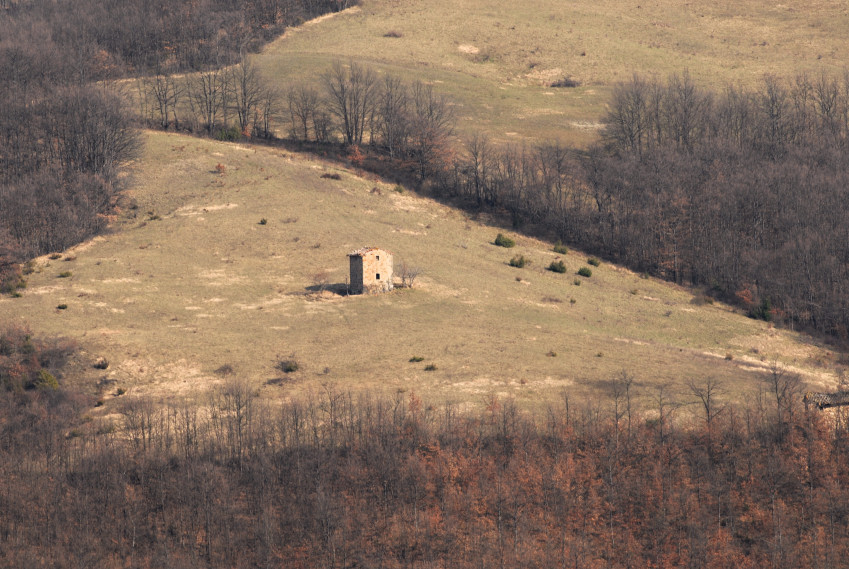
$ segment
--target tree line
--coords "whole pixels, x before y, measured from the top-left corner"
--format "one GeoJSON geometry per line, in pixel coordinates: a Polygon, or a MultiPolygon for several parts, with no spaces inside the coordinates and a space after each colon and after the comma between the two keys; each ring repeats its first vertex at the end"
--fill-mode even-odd
{"type": "Polygon", "coordinates": [[[198,113],[204,113],[211,130],[216,127],[216,114],[222,103],[219,82],[228,86],[226,93],[234,102],[221,110],[226,124],[228,110],[233,110],[240,132],[269,127],[271,91],[263,86],[257,90],[255,70],[246,62],[245,54],[283,31],[285,27],[326,12],[340,10],[354,4],[356,0],[212,0],[167,2],[136,1],[13,1],[0,2],[0,101],[0,253],[0,292],[13,292],[24,284],[20,264],[31,257],[66,248],[104,230],[126,178],[118,175],[121,167],[136,156],[139,146],[134,113],[127,108],[127,96],[113,83],[101,81],[130,75],[144,77],[151,103],[161,115],[160,127],[176,122],[173,73],[187,71],[210,72],[199,79],[209,96],[198,95],[192,99],[198,113]],[[219,69],[238,62],[226,76],[219,69]]]}
{"type": "Polygon", "coordinates": [[[600,142],[585,150],[568,149],[557,143],[495,146],[482,134],[467,140],[464,151],[432,163],[430,185],[435,193],[460,198],[473,207],[488,207],[503,211],[515,227],[559,238],[637,270],[678,282],[703,287],[708,293],[743,306],[751,316],[780,321],[844,338],[849,334],[849,238],[847,189],[849,185],[849,76],[800,76],[789,82],[768,76],[756,90],[729,87],[719,93],[696,86],[686,73],[664,81],[636,78],[615,88],[600,142]]]}
{"type": "Polygon", "coordinates": [[[357,4],[357,0],[177,0],[170,2],[156,2],[149,0],[65,0],[57,2],[49,0],[8,0],[0,4],[0,17],[26,31],[23,46],[44,38],[58,46],[57,61],[66,60],[70,65],[68,71],[84,82],[120,77],[202,70],[230,64],[244,51],[255,51],[289,27],[325,13],[338,11],[357,4]]]}
{"type": "Polygon", "coordinates": [[[182,125],[228,138],[251,134],[271,138],[282,129],[291,140],[343,145],[356,165],[408,176],[438,195],[457,199],[470,208],[488,208],[503,212],[515,228],[558,238],[642,272],[704,288],[708,293],[741,306],[753,317],[776,320],[844,338],[849,334],[849,229],[845,223],[849,126],[849,76],[801,76],[789,81],[768,77],[754,90],[732,86],[716,92],[697,86],[686,73],[669,77],[666,81],[638,77],[615,87],[600,142],[582,151],[554,143],[495,145],[482,133],[459,143],[455,134],[454,103],[423,82],[410,83],[359,64],[337,62],[320,75],[319,84],[293,83],[285,93],[274,91],[246,59],[229,70],[203,72],[181,83],[167,77],[148,78],[147,117],[165,127],[182,125]]]}
{"type": "MultiPolygon", "coordinates": [[[[841,567],[849,553],[849,453],[846,415],[805,410],[800,404],[797,378],[776,367],[765,374],[763,387],[741,405],[730,404],[721,385],[709,380],[676,392],[665,386],[650,387],[624,372],[609,382],[608,396],[577,403],[567,394],[538,414],[522,411],[511,401],[488,397],[477,412],[461,412],[454,404],[430,405],[412,393],[387,396],[342,391],[330,385],[281,405],[265,403],[246,383],[229,379],[201,401],[162,402],[126,395],[116,401],[116,418],[92,420],[84,415],[93,398],[52,386],[5,383],[0,397],[0,558],[5,565],[224,567],[609,567],[841,567]]],[[[0,374],[8,373],[7,361],[39,359],[44,347],[12,330],[0,335],[0,374]]]]}

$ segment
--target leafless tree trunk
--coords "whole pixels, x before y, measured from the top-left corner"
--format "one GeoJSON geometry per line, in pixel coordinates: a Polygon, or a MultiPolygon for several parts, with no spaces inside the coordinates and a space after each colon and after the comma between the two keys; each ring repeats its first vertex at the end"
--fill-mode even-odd
{"type": "Polygon", "coordinates": [[[225,94],[227,90],[227,75],[219,69],[199,73],[189,80],[189,101],[196,115],[200,117],[202,123],[207,132],[213,134],[218,124],[218,120],[225,102],[225,94]]]}
{"type": "Polygon", "coordinates": [[[372,115],[377,95],[377,85],[374,73],[370,69],[352,61],[347,67],[337,60],[328,72],[322,75],[322,80],[328,100],[330,112],[339,119],[344,141],[348,145],[361,144],[367,127],[367,121],[372,115]]]}

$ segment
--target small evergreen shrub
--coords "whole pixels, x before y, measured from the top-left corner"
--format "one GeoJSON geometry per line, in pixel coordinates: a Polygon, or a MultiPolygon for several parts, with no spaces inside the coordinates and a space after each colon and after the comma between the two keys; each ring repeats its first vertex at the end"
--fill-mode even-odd
{"type": "Polygon", "coordinates": [[[414,356],[409,359],[409,362],[413,363],[417,363],[423,361],[424,359],[424,357],[418,356],[414,356]]]}
{"type": "Polygon", "coordinates": [[[582,267],[578,270],[577,274],[580,276],[588,278],[592,276],[592,270],[588,267],[582,267]]]}
{"type": "Polygon", "coordinates": [[[300,369],[300,365],[294,357],[286,359],[279,359],[276,365],[277,369],[285,373],[292,373],[297,371],[300,369]]]}
{"type": "Polygon", "coordinates": [[[57,390],[59,386],[57,379],[52,374],[43,369],[38,372],[37,380],[33,383],[35,388],[45,390],[57,390]]]}
{"type": "Polygon", "coordinates": [[[503,235],[503,234],[499,233],[496,238],[494,242],[495,245],[507,248],[511,248],[515,246],[515,241],[512,239],[503,235]]]}
{"type": "Polygon", "coordinates": [[[434,371],[438,369],[436,365],[436,364],[431,363],[431,364],[426,365],[424,369],[426,371],[434,371]]]}
{"type": "Polygon", "coordinates": [[[568,249],[559,239],[554,246],[553,251],[559,254],[566,254],[568,253],[568,249]]]}
{"type": "Polygon", "coordinates": [[[548,266],[548,270],[558,273],[565,273],[567,269],[563,261],[552,261],[550,265],[548,266]]]}
{"type": "Polygon", "coordinates": [[[509,265],[513,267],[519,268],[523,268],[528,262],[523,256],[519,255],[520,256],[515,256],[509,261],[509,265]]]}
{"type": "Polygon", "coordinates": [[[260,225],[266,225],[267,223],[267,219],[265,218],[261,218],[259,222],[260,225]]]}
{"type": "Polygon", "coordinates": [[[770,298],[763,298],[760,303],[752,307],[747,315],[751,318],[763,320],[768,322],[772,320],[772,310],[770,298]]]}
{"type": "Polygon", "coordinates": [[[599,267],[600,265],[600,261],[598,258],[594,257],[590,257],[587,259],[587,263],[595,267],[599,267]]]}
{"type": "Polygon", "coordinates": [[[64,271],[60,273],[59,272],[58,278],[68,278],[72,276],[72,272],[70,271],[64,271]]]}
{"type": "Polygon", "coordinates": [[[59,253],[51,253],[48,258],[51,260],[56,260],[60,259],[62,255],[59,253]]]}
{"type": "Polygon", "coordinates": [[[68,308],[67,304],[60,304],[56,306],[57,310],[64,310],[68,308]]]}
{"type": "Polygon", "coordinates": [[[581,286],[582,281],[579,278],[575,278],[573,282],[573,285],[577,286],[581,286]]]}
{"type": "Polygon", "coordinates": [[[320,178],[324,179],[341,180],[341,175],[337,173],[325,173],[320,176],[320,178]]]}
{"type": "Polygon", "coordinates": [[[219,141],[235,141],[240,140],[242,136],[241,132],[238,127],[234,126],[222,129],[217,132],[216,137],[219,141]]]}

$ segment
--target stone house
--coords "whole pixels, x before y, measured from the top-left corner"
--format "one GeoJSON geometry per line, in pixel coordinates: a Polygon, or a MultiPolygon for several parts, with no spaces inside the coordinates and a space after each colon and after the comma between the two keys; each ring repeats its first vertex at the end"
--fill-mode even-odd
{"type": "Polygon", "coordinates": [[[373,294],[393,290],[393,259],[391,253],[383,249],[372,247],[365,247],[349,253],[350,267],[350,278],[349,293],[354,294],[373,294]]]}

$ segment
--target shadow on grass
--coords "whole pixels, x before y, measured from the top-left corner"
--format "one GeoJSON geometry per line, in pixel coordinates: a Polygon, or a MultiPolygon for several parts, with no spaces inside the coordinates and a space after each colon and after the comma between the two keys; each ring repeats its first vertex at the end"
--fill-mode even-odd
{"type": "Polygon", "coordinates": [[[333,283],[331,284],[318,284],[305,287],[305,290],[312,293],[316,293],[320,294],[324,292],[328,292],[340,296],[349,296],[349,285],[346,283],[333,283]]]}

